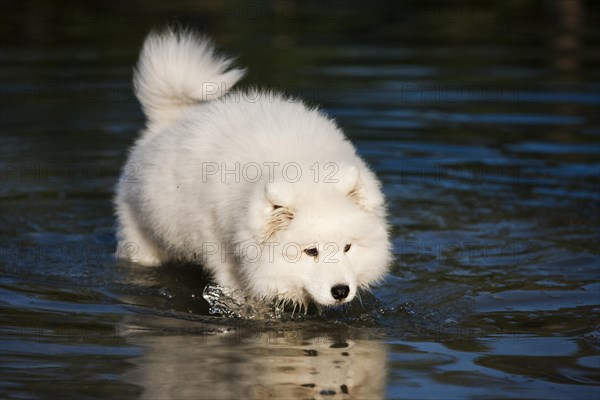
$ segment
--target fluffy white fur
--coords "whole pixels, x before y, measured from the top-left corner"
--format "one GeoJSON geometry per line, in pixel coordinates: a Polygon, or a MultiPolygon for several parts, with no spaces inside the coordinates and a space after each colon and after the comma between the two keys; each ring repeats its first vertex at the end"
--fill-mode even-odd
{"type": "Polygon", "coordinates": [[[147,265],[156,265],[169,261],[200,262],[209,270],[219,284],[244,290],[257,297],[306,304],[310,299],[321,305],[336,305],[352,300],[360,288],[366,288],[384,277],[391,258],[384,201],[379,182],[335,123],[317,110],[277,94],[256,90],[227,92],[244,75],[242,70],[230,68],[232,61],[215,55],[211,42],[190,32],[167,32],[149,35],[144,44],[134,77],[138,96],[149,123],[132,148],[117,188],[116,207],[118,218],[118,257],[147,265]],[[334,299],[331,289],[338,285],[350,287],[346,298],[334,299]],[[312,256],[303,251],[314,247],[320,254],[312,256]]]}

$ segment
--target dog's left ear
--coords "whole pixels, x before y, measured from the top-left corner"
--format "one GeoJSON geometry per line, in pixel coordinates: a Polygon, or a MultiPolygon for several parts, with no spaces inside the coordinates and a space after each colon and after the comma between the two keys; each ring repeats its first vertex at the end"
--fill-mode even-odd
{"type": "Polygon", "coordinates": [[[366,176],[363,178],[359,169],[355,166],[349,166],[343,170],[339,182],[340,187],[353,202],[366,211],[373,213],[383,212],[384,199],[381,193],[377,179],[372,172],[366,169],[363,174],[373,176],[366,176]]]}
{"type": "Polygon", "coordinates": [[[261,231],[260,237],[260,241],[263,245],[268,242],[280,231],[288,227],[295,215],[291,206],[291,200],[286,196],[284,191],[278,190],[277,184],[270,183],[265,186],[264,194],[266,202],[266,207],[264,211],[266,215],[266,221],[261,231]]]}

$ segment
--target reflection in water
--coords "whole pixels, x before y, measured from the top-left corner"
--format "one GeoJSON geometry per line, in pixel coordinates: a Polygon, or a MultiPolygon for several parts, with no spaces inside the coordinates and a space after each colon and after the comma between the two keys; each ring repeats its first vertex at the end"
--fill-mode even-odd
{"type": "Polygon", "coordinates": [[[322,398],[333,399],[352,398],[373,399],[384,398],[386,354],[386,346],[377,340],[353,339],[343,334],[318,334],[312,335],[298,331],[274,332],[241,335],[237,332],[219,335],[156,334],[157,332],[132,338],[133,342],[145,348],[144,355],[135,360],[136,367],[127,376],[128,382],[144,386],[144,398],[153,399],[253,399],[270,398],[287,399],[322,398]]]}

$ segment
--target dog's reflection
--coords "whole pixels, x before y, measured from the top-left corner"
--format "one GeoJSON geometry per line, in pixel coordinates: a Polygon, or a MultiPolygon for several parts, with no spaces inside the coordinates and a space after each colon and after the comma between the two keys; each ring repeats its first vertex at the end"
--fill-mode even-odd
{"type": "Polygon", "coordinates": [[[305,398],[348,399],[352,398],[375,399],[384,397],[386,354],[385,345],[378,341],[356,338],[349,335],[332,334],[322,335],[307,335],[296,332],[276,333],[270,332],[247,335],[232,334],[222,335],[152,335],[136,336],[133,340],[146,348],[143,356],[135,361],[137,365],[129,375],[128,380],[144,387],[144,397],[150,399],[221,399],[264,398],[287,399],[305,398]]]}

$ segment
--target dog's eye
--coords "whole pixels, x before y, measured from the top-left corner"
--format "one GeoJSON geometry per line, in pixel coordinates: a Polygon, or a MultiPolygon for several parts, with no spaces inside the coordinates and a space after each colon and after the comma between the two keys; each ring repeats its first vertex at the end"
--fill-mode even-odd
{"type": "Polygon", "coordinates": [[[317,248],[313,247],[312,248],[308,248],[303,251],[308,255],[312,257],[314,257],[318,256],[318,252],[317,248]]]}
{"type": "Polygon", "coordinates": [[[346,244],[344,248],[344,252],[348,252],[350,250],[351,246],[351,244],[346,244]]]}

